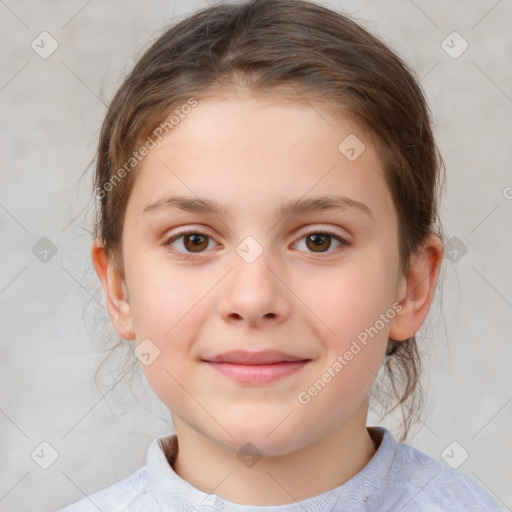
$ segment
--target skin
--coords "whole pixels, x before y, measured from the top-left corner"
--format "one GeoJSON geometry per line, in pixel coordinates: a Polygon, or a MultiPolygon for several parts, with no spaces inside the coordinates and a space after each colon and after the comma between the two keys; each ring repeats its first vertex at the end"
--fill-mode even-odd
{"type": "Polygon", "coordinates": [[[123,232],[124,275],[111,262],[97,239],[90,253],[105,292],[109,314],[118,333],[126,340],[149,338],[161,354],[143,370],[153,390],[171,412],[180,448],[173,469],[195,488],[243,505],[282,505],[312,497],[340,485],[362,470],[378,448],[366,428],[369,391],[383,360],[388,337],[404,341],[419,330],[431,305],[442,254],[442,244],[436,236],[428,236],[420,252],[412,257],[410,274],[399,273],[398,217],[374,146],[348,118],[330,116],[327,110],[307,102],[284,103],[247,95],[204,100],[145,158],[128,201],[123,232]],[[234,349],[260,350],[273,348],[312,360],[297,373],[266,385],[238,384],[208,366],[200,360],[234,349]],[[352,360],[306,405],[297,400],[298,393],[309,389],[362,332],[395,304],[402,307],[352,360]],[[334,192],[365,203],[372,210],[372,218],[356,210],[326,211],[279,218],[275,211],[283,200],[330,194],[334,192]],[[231,207],[232,216],[168,210],[142,214],[146,206],[169,195],[189,195],[212,199],[231,207]],[[338,149],[339,143],[354,132],[367,147],[355,161],[349,161],[338,149]],[[253,237],[264,251],[253,263],[247,263],[235,250],[247,236],[253,237]],[[188,226],[207,236],[200,252],[193,252],[193,244],[182,236],[166,247],[167,240],[188,226]],[[334,237],[317,251],[306,235],[330,229],[349,243],[342,245],[334,237]],[[256,446],[261,456],[255,465],[245,465],[236,455],[248,441],[256,446]],[[188,250],[193,259],[179,257],[188,250]]]}

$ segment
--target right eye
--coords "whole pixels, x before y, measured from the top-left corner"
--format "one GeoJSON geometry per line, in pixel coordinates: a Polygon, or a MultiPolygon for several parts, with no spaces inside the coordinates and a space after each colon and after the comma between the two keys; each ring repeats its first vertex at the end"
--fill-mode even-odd
{"type": "Polygon", "coordinates": [[[209,246],[208,239],[213,240],[207,235],[198,231],[197,229],[189,229],[173,235],[164,244],[164,246],[173,246],[173,244],[181,239],[183,239],[179,244],[183,249],[177,249],[173,247],[171,251],[183,257],[188,257],[196,253],[200,253],[205,252],[205,249],[209,246]]]}

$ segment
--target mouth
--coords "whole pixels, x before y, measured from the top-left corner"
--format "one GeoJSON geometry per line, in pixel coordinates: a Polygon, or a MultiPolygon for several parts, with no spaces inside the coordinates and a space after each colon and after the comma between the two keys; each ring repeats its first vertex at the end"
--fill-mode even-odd
{"type": "Polygon", "coordinates": [[[211,367],[225,376],[240,383],[249,384],[264,384],[276,381],[295,374],[312,360],[272,350],[258,352],[234,351],[221,354],[212,358],[201,360],[211,367]]]}

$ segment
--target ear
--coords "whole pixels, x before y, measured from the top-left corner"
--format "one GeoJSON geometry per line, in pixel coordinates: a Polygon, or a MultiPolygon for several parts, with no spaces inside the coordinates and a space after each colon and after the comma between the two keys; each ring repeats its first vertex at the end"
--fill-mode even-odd
{"type": "Polygon", "coordinates": [[[135,339],[131,310],[126,291],[126,287],[123,276],[120,271],[116,269],[110,260],[100,240],[96,239],[93,243],[91,250],[91,257],[97,274],[101,282],[105,294],[107,307],[112,322],[116,330],[123,339],[130,340],[135,339]]]}
{"type": "Polygon", "coordinates": [[[434,296],[435,288],[441,265],[443,253],[443,243],[437,235],[431,234],[426,239],[419,251],[411,256],[409,276],[402,276],[396,300],[402,307],[396,314],[391,323],[389,338],[399,341],[404,341],[415,335],[425,320],[434,296]]]}

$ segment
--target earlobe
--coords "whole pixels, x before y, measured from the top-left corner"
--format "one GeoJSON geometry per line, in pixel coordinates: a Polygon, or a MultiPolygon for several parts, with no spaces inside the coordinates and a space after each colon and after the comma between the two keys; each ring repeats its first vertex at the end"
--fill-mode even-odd
{"type": "Polygon", "coordinates": [[[419,252],[412,255],[409,274],[403,277],[398,290],[397,299],[401,306],[401,310],[395,315],[390,327],[389,338],[400,341],[407,340],[416,334],[425,320],[433,299],[435,288],[441,265],[443,250],[442,242],[437,235],[432,234],[427,237],[419,252]]]}
{"type": "Polygon", "coordinates": [[[101,282],[105,295],[108,312],[114,327],[121,337],[127,340],[131,340],[135,338],[130,305],[128,301],[127,292],[124,278],[110,260],[100,240],[96,239],[92,244],[91,253],[91,258],[97,274],[101,282]]]}

